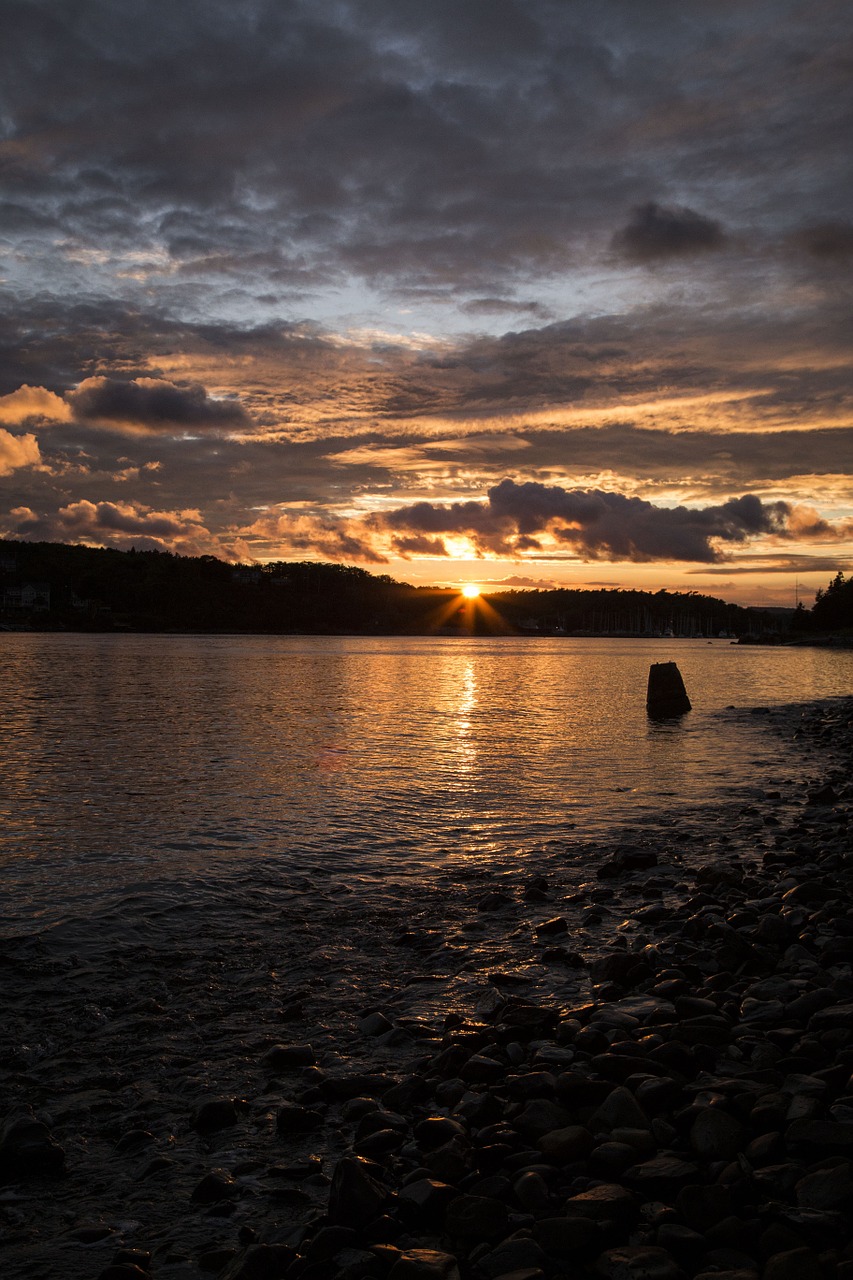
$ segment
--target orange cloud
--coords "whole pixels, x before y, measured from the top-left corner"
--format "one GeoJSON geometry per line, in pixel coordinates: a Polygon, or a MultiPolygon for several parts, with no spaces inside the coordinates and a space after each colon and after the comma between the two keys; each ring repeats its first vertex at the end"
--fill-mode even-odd
{"type": "Polygon", "coordinates": [[[71,420],[71,409],[64,399],[43,387],[24,384],[17,390],[0,398],[0,421],[12,425],[21,424],[31,418],[40,418],[63,422],[71,420]]]}
{"type": "Polygon", "coordinates": [[[31,434],[15,436],[0,427],[0,476],[10,475],[16,469],[40,464],[41,457],[38,443],[35,436],[31,434]]]}

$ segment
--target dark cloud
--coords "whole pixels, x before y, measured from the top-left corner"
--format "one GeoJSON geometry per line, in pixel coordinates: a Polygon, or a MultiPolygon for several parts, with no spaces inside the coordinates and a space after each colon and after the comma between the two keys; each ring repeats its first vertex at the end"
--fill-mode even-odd
{"type": "Polygon", "coordinates": [[[126,381],[104,377],[93,377],[84,381],[67,398],[77,418],[115,426],[155,431],[195,428],[227,429],[247,425],[248,418],[242,406],[234,399],[215,400],[200,385],[180,386],[160,379],[144,378],[126,381]]]}
{"type": "Polygon", "coordinates": [[[688,208],[664,207],[651,202],[635,208],[630,222],[613,236],[613,248],[635,262],[651,262],[656,260],[687,256],[721,248],[726,240],[720,224],[688,208]]]}
{"type": "Polygon", "coordinates": [[[853,224],[846,222],[830,222],[804,228],[793,235],[793,242],[815,258],[834,261],[853,258],[853,224]]]}
{"type": "MultiPolygon", "coordinates": [[[[767,503],[752,493],[704,508],[665,507],[617,493],[597,490],[574,490],[506,478],[488,491],[488,501],[440,505],[422,502],[371,518],[371,528],[427,534],[466,535],[483,554],[518,556],[527,550],[540,549],[543,534],[584,559],[636,562],[667,561],[714,563],[725,558],[727,546],[744,544],[760,535],[790,536],[792,524],[802,536],[807,530],[789,504],[779,501],[767,503]]],[[[812,537],[837,534],[826,521],[809,526],[812,537]]]]}

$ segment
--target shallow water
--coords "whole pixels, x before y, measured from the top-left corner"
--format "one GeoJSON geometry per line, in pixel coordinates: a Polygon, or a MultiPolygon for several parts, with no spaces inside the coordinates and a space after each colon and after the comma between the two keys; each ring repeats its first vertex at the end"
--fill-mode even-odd
{"type": "Polygon", "coordinates": [[[781,768],[797,766],[789,744],[761,732],[762,719],[749,709],[842,695],[853,689],[853,652],[739,647],[723,641],[492,638],[230,637],[11,634],[0,638],[4,669],[3,732],[0,742],[0,858],[4,898],[0,931],[15,932],[97,910],[120,894],[149,893],[159,885],[252,870],[261,859],[270,873],[421,880],[427,888],[436,869],[455,861],[484,865],[577,833],[593,839],[666,810],[748,793],[781,768]],[[654,724],[644,715],[645,687],[650,662],[677,660],[695,709],[681,720],[654,724]]]}

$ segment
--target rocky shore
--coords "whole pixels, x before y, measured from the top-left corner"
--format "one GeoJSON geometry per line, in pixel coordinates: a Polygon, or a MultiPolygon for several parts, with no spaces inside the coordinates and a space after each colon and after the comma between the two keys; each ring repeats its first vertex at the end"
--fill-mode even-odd
{"type": "Polygon", "coordinates": [[[574,842],[528,854],[514,869],[450,868],[423,894],[376,886],[306,884],[303,897],[256,877],[159,913],[147,902],[94,930],[62,929],[5,942],[0,950],[5,1028],[0,1083],[0,1262],[5,1280],[54,1276],[72,1280],[569,1280],[591,1276],[614,1280],[845,1280],[853,1275],[853,854],[850,838],[853,699],[769,713],[767,732],[797,736],[802,776],[714,813],[674,813],[630,832],[607,848],[574,842]]]}

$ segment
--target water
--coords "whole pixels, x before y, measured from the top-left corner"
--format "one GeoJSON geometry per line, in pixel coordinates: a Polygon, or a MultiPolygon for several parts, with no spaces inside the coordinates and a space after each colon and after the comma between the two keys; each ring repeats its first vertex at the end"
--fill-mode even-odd
{"type": "Polygon", "coordinates": [[[853,653],[815,649],[743,648],[726,642],[605,639],[113,636],[4,634],[3,733],[0,742],[0,862],[3,868],[0,931],[14,932],[96,910],[115,896],[171,882],[208,881],[234,868],[264,867],[266,873],[412,878],[428,885],[435,868],[456,860],[494,862],[577,831],[593,838],[683,804],[704,804],[754,788],[782,766],[797,771],[789,746],[765,731],[748,709],[847,694],[853,687],[853,653]],[[644,714],[645,685],[650,662],[677,660],[695,708],[684,720],[654,724],[644,714]]]}

